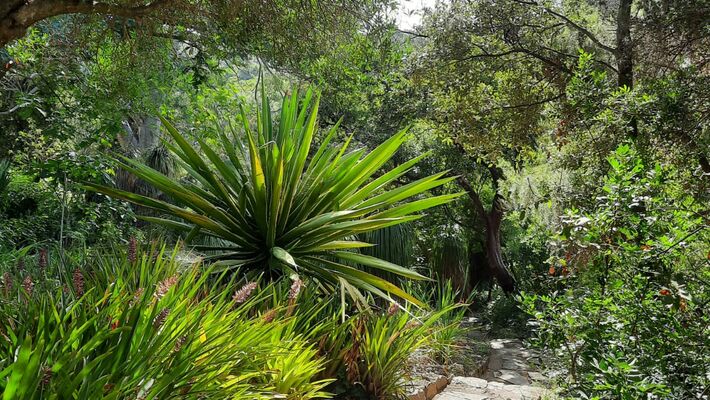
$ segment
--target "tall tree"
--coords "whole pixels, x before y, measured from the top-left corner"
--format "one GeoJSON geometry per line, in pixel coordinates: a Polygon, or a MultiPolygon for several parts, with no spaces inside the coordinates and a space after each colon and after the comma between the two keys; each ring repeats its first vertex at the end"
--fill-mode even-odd
{"type": "MultiPolygon", "coordinates": [[[[605,154],[623,140],[632,139],[653,150],[653,143],[675,137],[676,146],[689,150],[704,169],[707,164],[707,122],[700,116],[708,104],[694,94],[682,106],[668,96],[666,100],[654,80],[663,70],[651,68],[656,76],[649,74],[649,63],[639,57],[653,47],[664,27],[676,27],[665,42],[674,44],[674,70],[683,70],[682,63],[703,67],[704,63],[700,43],[707,43],[706,21],[699,34],[688,34],[687,25],[703,13],[677,1],[664,2],[620,0],[615,2],[577,1],[554,2],[531,0],[454,0],[449,3],[440,3],[430,12],[418,33],[425,38],[425,45],[418,55],[420,86],[434,99],[428,115],[438,124],[439,133],[452,142],[462,155],[481,167],[491,187],[496,188],[501,164],[520,162],[528,151],[535,149],[547,130],[558,124],[559,146],[576,139],[569,129],[585,130],[609,114],[626,122],[604,127],[617,129],[606,142],[615,142],[604,148],[583,145],[597,154],[605,154]],[[601,99],[598,92],[583,93],[599,106],[594,116],[585,115],[569,105],[568,88],[572,80],[583,81],[579,74],[580,50],[585,54],[592,53],[590,69],[604,71],[596,77],[615,82],[601,99]],[[653,112],[667,115],[668,110],[682,110],[687,119],[697,126],[682,138],[680,134],[665,135],[654,121],[653,112]],[[645,95],[656,99],[652,107],[639,105],[645,95]],[[639,135],[640,123],[644,130],[639,135]]],[[[504,194],[496,192],[488,210],[480,206],[482,197],[465,178],[470,166],[456,172],[464,176],[458,182],[470,193],[471,206],[482,221],[486,221],[486,248],[489,267],[503,276],[505,270],[496,253],[496,220],[502,216],[504,194]]],[[[697,93],[697,85],[691,84],[688,90],[697,93]]]]}
{"type": "Polygon", "coordinates": [[[514,291],[515,283],[502,254],[501,226],[506,213],[505,194],[500,191],[500,183],[504,178],[504,166],[517,166],[537,145],[538,137],[542,133],[541,116],[546,103],[559,99],[564,86],[563,81],[559,82],[560,72],[568,68],[565,64],[546,56],[527,57],[527,50],[510,46],[509,41],[520,32],[510,26],[502,30],[497,22],[480,20],[488,16],[482,8],[459,2],[454,2],[447,6],[442,4],[428,16],[420,33],[427,38],[416,59],[417,67],[413,79],[432,101],[426,117],[433,122],[434,129],[443,140],[449,142],[461,161],[449,165],[460,178],[456,181],[468,194],[470,221],[466,224],[481,233],[480,246],[485,257],[485,265],[472,264],[470,274],[473,278],[494,277],[506,292],[514,291]],[[488,197],[481,191],[482,186],[493,191],[488,197]]]}
{"type": "MultiPolygon", "coordinates": [[[[592,62],[621,88],[635,89],[641,81],[640,93],[647,92],[658,80],[677,79],[679,74],[685,75],[685,85],[697,87],[706,83],[710,43],[710,1],[658,0],[576,1],[553,2],[537,0],[484,0],[474,1],[454,0],[448,5],[440,4],[435,12],[447,16],[440,25],[460,38],[455,42],[457,51],[449,58],[452,62],[489,63],[494,59],[524,58],[541,65],[546,71],[545,81],[552,87],[557,87],[557,95],[540,101],[558,102],[565,99],[566,84],[574,77],[580,49],[594,55],[592,62]]],[[[690,128],[688,135],[658,133],[656,125],[639,134],[638,117],[630,116],[623,137],[647,144],[659,140],[667,141],[667,137],[674,138],[676,146],[686,149],[705,173],[710,173],[709,153],[704,150],[707,128],[690,128]]],[[[707,122],[696,116],[703,113],[703,103],[694,102],[685,117],[699,126],[707,126],[707,122]]],[[[572,113],[564,118],[573,119],[577,116],[572,113]]],[[[443,49],[442,56],[447,57],[443,49]]]]}

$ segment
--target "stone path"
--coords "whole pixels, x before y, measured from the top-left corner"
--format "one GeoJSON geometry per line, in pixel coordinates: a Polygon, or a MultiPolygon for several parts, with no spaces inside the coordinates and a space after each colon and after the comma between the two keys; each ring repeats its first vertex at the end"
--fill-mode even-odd
{"type": "Polygon", "coordinates": [[[490,381],[516,385],[530,385],[536,382],[541,382],[545,379],[543,375],[536,371],[536,367],[532,364],[534,360],[538,359],[538,355],[534,352],[525,348],[521,341],[516,339],[497,339],[490,342],[491,349],[485,372],[481,378],[490,381]]]}
{"type": "Polygon", "coordinates": [[[510,339],[497,339],[490,342],[491,347],[489,357],[481,378],[471,377],[454,377],[444,391],[434,397],[434,400],[535,400],[545,398],[549,393],[543,388],[532,385],[536,383],[542,383],[544,376],[536,371],[532,362],[538,357],[535,353],[525,348],[520,340],[510,339]]]}
{"type": "Polygon", "coordinates": [[[513,385],[487,381],[483,379],[471,377],[454,377],[451,382],[444,391],[434,397],[434,400],[533,400],[542,399],[545,394],[545,390],[541,388],[525,385],[513,385]]]}

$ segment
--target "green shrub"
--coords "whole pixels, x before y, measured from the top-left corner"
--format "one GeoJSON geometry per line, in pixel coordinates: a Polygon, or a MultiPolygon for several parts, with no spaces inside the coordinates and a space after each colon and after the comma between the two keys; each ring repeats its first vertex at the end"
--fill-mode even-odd
{"type": "Polygon", "coordinates": [[[104,242],[109,239],[113,241],[126,240],[131,234],[135,234],[134,225],[135,219],[131,210],[126,204],[117,200],[104,198],[99,202],[87,201],[83,191],[68,187],[64,199],[61,193],[62,187],[44,179],[36,180],[30,176],[19,173],[9,174],[9,181],[5,190],[0,192],[0,247],[17,248],[42,242],[58,242],[62,220],[62,201],[65,201],[63,238],[65,243],[91,244],[104,242]]]}
{"type": "Polygon", "coordinates": [[[56,239],[58,235],[61,215],[61,206],[53,188],[44,182],[33,182],[30,177],[18,174],[11,174],[10,178],[4,193],[0,193],[0,218],[3,222],[0,226],[0,246],[9,247],[20,247],[38,242],[56,239]]]}
{"type": "Polygon", "coordinates": [[[707,206],[686,195],[675,171],[660,165],[647,165],[631,146],[621,146],[609,158],[610,170],[592,206],[586,210],[570,210],[564,218],[564,226],[553,244],[557,254],[551,258],[548,279],[555,281],[560,290],[549,295],[524,295],[523,304],[537,329],[535,343],[550,350],[568,378],[561,383],[569,395],[578,398],[623,399],[652,398],[677,399],[700,398],[710,385],[710,336],[708,330],[710,319],[706,306],[710,301],[706,287],[710,274],[707,264],[707,244],[710,240],[707,221],[703,216],[707,206]]]}
{"type": "Polygon", "coordinates": [[[436,301],[432,302],[436,310],[449,310],[449,312],[442,314],[435,326],[436,326],[432,333],[432,339],[429,345],[434,351],[434,356],[436,360],[445,364],[449,363],[453,355],[466,333],[466,328],[462,326],[462,322],[468,309],[468,306],[471,302],[471,296],[466,303],[462,303],[458,299],[461,295],[458,291],[454,290],[453,285],[450,280],[438,283],[435,297],[436,301]]]}
{"type": "Polygon", "coordinates": [[[126,248],[88,250],[73,248],[65,251],[63,261],[56,248],[41,249],[35,246],[0,255],[0,387],[9,399],[165,397],[252,399],[312,399],[329,397],[331,393],[339,398],[392,399],[402,395],[411,353],[423,346],[446,341],[462,309],[451,299],[440,304],[440,311],[404,310],[394,305],[386,313],[366,307],[359,310],[336,296],[325,296],[314,281],[283,279],[265,285],[253,274],[243,275],[239,283],[193,263],[188,254],[177,249],[167,253],[160,244],[141,246],[133,239],[126,248]]]}
{"type": "Polygon", "coordinates": [[[418,349],[434,341],[438,332],[447,327],[440,325],[441,319],[453,312],[458,305],[453,305],[429,314],[415,316],[407,310],[399,310],[393,306],[384,314],[363,313],[350,320],[350,345],[343,354],[346,380],[352,385],[351,392],[360,393],[361,398],[383,400],[404,398],[405,392],[406,375],[409,366],[410,356],[418,349]]]}
{"type": "Polygon", "coordinates": [[[9,172],[10,164],[9,160],[4,159],[0,159],[0,195],[2,195],[9,183],[9,172]]]}

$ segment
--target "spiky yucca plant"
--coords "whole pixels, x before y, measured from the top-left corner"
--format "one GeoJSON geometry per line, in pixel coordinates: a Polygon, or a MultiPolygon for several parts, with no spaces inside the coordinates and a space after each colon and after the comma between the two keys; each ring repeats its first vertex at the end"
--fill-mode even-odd
{"type": "Polygon", "coordinates": [[[406,140],[407,130],[399,132],[371,151],[349,148],[349,140],[339,147],[330,145],[338,126],[331,128],[319,147],[310,151],[317,128],[318,102],[309,90],[301,100],[296,92],[284,98],[277,124],[272,119],[272,112],[262,88],[262,102],[255,129],[250,125],[243,107],[240,114],[243,129],[240,133],[229,124],[229,133],[220,128],[219,145],[213,146],[196,137],[196,148],[166,120],[162,122],[175,143],[169,147],[195,183],[182,183],[136,161],[124,159],[121,163],[124,168],[176,200],[179,205],[95,184],[86,184],[91,189],[181,218],[185,222],[149,217],[145,219],[190,232],[188,238],[200,232],[226,240],[229,246],[201,248],[221,252],[209,258],[225,266],[260,269],[281,274],[301,274],[316,279],[324,288],[332,290],[338,285],[349,285],[389,298],[392,294],[416,303],[416,299],[388,281],[351,265],[360,265],[378,269],[413,279],[425,278],[406,267],[352,251],[370,245],[353,239],[356,235],[418,219],[420,211],[448,202],[458,195],[453,194],[413,199],[454,179],[440,173],[394,188],[394,182],[413,168],[424,154],[383,173],[376,175],[406,140]]]}

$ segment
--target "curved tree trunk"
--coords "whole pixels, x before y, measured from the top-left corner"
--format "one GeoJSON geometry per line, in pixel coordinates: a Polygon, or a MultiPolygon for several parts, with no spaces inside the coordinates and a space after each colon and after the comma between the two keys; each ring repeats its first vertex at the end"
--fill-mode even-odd
{"type": "Polygon", "coordinates": [[[507,293],[512,293],[515,289],[515,282],[506,265],[503,259],[502,254],[500,234],[500,227],[504,214],[500,202],[500,196],[496,194],[491,208],[486,217],[486,221],[485,252],[491,272],[500,286],[507,293]]]}
{"type": "Polygon", "coordinates": [[[494,277],[496,281],[507,294],[515,291],[515,282],[504,261],[502,255],[500,233],[500,229],[504,213],[502,202],[502,197],[498,192],[498,181],[502,176],[501,171],[496,167],[489,167],[493,180],[493,184],[496,191],[490,211],[486,210],[478,194],[473,188],[465,177],[459,177],[458,180],[459,185],[466,190],[478,217],[484,226],[485,232],[485,237],[483,245],[487,267],[489,275],[494,277]]]}

